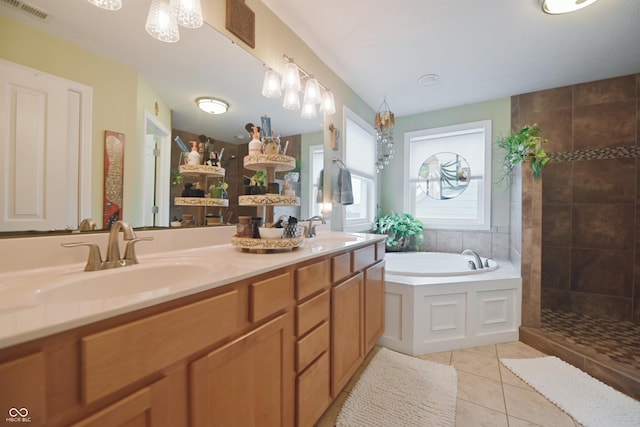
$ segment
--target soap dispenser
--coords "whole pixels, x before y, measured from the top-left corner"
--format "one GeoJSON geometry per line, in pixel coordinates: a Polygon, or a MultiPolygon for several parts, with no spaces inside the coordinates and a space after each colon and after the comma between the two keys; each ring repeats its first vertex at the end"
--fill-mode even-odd
{"type": "Polygon", "coordinates": [[[192,144],[192,149],[190,153],[188,155],[188,165],[194,166],[198,166],[200,163],[200,155],[198,151],[197,142],[195,141],[190,141],[192,144]]]}
{"type": "Polygon", "coordinates": [[[258,127],[254,127],[253,139],[250,141],[248,147],[249,151],[249,155],[257,155],[261,154],[262,150],[262,144],[260,140],[260,128],[258,127]]]}

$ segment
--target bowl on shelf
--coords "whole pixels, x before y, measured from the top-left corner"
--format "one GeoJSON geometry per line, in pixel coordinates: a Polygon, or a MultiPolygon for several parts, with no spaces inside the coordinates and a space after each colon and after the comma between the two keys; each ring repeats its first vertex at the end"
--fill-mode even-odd
{"type": "Polygon", "coordinates": [[[259,230],[260,238],[265,239],[277,239],[282,237],[283,232],[283,228],[279,228],[259,227],[259,230]]]}

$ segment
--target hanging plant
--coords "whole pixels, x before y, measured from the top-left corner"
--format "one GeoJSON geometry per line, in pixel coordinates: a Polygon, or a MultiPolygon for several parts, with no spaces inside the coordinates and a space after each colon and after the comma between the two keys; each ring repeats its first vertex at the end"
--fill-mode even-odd
{"type": "Polygon", "coordinates": [[[542,147],[548,141],[540,136],[541,131],[537,124],[526,126],[517,132],[502,138],[497,141],[497,146],[506,151],[503,163],[505,173],[505,177],[511,177],[513,169],[518,163],[524,163],[528,162],[533,173],[534,178],[538,179],[541,175],[542,169],[550,160],[550,158],[542,147]]]}

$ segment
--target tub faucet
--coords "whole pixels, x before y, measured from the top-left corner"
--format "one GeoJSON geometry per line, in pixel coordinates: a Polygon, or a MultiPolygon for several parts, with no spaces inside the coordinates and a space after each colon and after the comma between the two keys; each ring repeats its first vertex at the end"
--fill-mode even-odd
{"type": "Polygon", "coordinates": [[[462,255],[471,255],[473,256],[475,260],[475,264],[477,269],[481,269],[485,267],[484,266],[480,257],[476,252],[470,249],[467,249],[462,252],[462,255]]]}
{"type": "Polygon", "coordinates": [[[308,219],[307,221],[309,221],[305,237],[310,238],[316,236],[315,224],[314,226],[312,221],[316,220],[320,220],[322,224],[326,224],[326,222],[323,216],[316,215],[308,219]]]}

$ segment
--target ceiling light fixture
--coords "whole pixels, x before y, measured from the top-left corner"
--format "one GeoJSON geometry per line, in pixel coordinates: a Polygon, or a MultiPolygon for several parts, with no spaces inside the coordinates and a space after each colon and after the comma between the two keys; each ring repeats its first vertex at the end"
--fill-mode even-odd
{"type": "Polygon", "coordinates": [[[88,2],[94,5],[103,9],[108,10],[114,11],[119,10],[122,6],[122,1],[120,0],[88,0],[88,2]]]}
{"type": "Polygon", "coordinates": [[[201,110],[207,113],[212,114],[223,114],[228,110],[229,106],[226,102],[214,98],[208,97],[204,97],[196,99],[196,103],[201,110]]]}
{"type": "Polygon", "coordinates": [[[596,2],[598,0],[540,0],[542,6],[542,10],[546,13],[551,14],[561,14],[573,12],[586,7],[596,2]]]}
{"type": "Polygon", "coordinates": [[[334,94],[310,74],[296,64],[293,59],[284,54],[283,57],[286,61],[281,80],[279,74],[269,67],[265,73],[262,89],[262,95],[268,98],[279,98],[284,90],[283,108],[291,110],[297,110],[301,108],[300,97],[300,92],[304,82],[304,93],[302,106],[301,117],[309,119],[317,117],[317,112],[316,105],[320,104],[319,113],[330,115],[335,114],[336,110],[334,94]]]}
{"type": "Polygon", "coordinates": [[[200,0],[171,0],[171,8],[176,17],[178,24],[186,28],[198,28],[202,26],[204,22],[203,19],[201,4],[200,0]]]}

